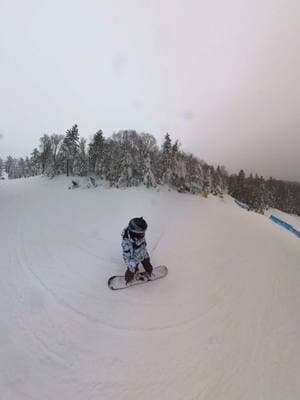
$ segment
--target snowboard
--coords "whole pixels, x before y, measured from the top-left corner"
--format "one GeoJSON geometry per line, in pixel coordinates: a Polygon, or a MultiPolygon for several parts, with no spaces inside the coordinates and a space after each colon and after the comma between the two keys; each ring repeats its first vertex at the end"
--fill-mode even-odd
{"type": "Polygon", "coordinates": [[[125,289],[126,288],[137,285],[142,284],[159,279],[163,278],[164,277],[168,274],[168,269],[167,267],[162,265],[163,266],[158,266],[153,268],[153,272],[150,278],[146,272],[139,272],[132,281],[127,284],[126,285],[125,276],[113,276],[109,278],[108,283],[108,287],[113,290],[125,289]]]}

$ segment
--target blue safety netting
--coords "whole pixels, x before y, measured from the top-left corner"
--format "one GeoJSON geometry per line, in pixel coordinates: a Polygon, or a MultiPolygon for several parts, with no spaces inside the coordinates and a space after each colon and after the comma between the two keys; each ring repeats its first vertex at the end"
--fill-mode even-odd
{"type": "Polygon", "coordinates": [[[279,225],[280,225],[294,234],[298,237],[300,238],[300,231],[296,230],[293,226],[282,220],[273,215],[271,215],[270,218],[272,221],[279,225]]]}
{"type": "Polygon", "coordinates": [[[249,206],[243,203],[242,203],[235,199],[235,203],[240,206],[240,207],[245,209],[249,211],[249,206]]]}

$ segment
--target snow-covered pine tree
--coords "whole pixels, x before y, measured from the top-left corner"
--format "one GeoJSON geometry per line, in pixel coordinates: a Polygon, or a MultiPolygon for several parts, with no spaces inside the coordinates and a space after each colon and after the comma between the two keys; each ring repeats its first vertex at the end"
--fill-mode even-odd
{"type": "Polygon", "coordinates": [[[202,163],[202,170],[203,176],[202,187],[202,191],[205,196],[212,192],[211,191],[212,183],[211,170],[210,166],[207,163],[203,162],[202,163]]]}
{"type": "Polygon", "coordinates": [[[144,185],[148,188],[151,187],[155,187],[157,186],[155,177],[152,171],[151,164],[151,159],[149,154],[145,161],[145,168],[143,180],[144,185]]]}
{"type": "Polygon", "coordinates": [[[0,157],[0,179],[4,179],[3,173],[4,169],[4,163],[2,159],[0,157]]]}
{"type": "Polygon", "coordinates": [[[283,181],[277,180],[276,181],[274,186],[276,195],[275,207],[282,210],[285,210],[285,206],[287,193],[285,184],[283,181]]]}
{"type": "Polygon", "coordinates": [[[264,180],[262,179],[256,174],[255,178],[250,177],[246,179],[245,185],[246,191],[245,195],[244,200],[250,207],[252,209],[256,211],[264,210],[265,207],[264,202],[264,180]],[[250,180],[251,184],[249,185],[250,180]]]}
{"type": "Polygon", "coordinates": [[[93,138],[91,143],[89,145],[89,170],[94,173],[98,176],[102,178],[103,177],[104,169],[104,160],[105,142],[105,138],[104,138],[102,130],[98,130],[100,131],[97,131],[93,138]]]}
{"type": "Polygon", "coordinates": [[[293,214],[296,212],[296,193],[295,186],[289,185],[288,183],[286,193],[287,193],[286,198],[286,212],[293,214]]]}
{"type": "Polygon", "coordinates": [[[294,207],[295,201],[293,186],[290,182],[276,181],[277,195],[277,200],[276,204],[278,204],[278,208],[285,212],[289,213],[293,213],[295,211],[296,205],[294,207]]]}
{"type": "Polygon", "coordinates": [[[238,200],[248,205],[250,210],[254,210],[259,212],[263,212],[267,208],[269,203],[273,201],[269,195],[270,191],[269,185],[265,182],[264,178],[257,175],[253,178],[252,172],[247,178],[244,172],[245,171],[241,170],[238,175],[233,175],[228,178],[229,185],[228,193],[238,200]]]}
{"type": "Polygon", "coordinates": [[[62,155],[61,148],[63,144],[64,137],[65,136],[56,134],[52,134],[50,137],[51,159],[50,164],[49,162],[48,172],[47,172],[49,176],[53,177],[62,172],[63,168],[62,155]]]}
{"type": "Polygon", "coordinates": [[[169,134],[168,133],[165,135],[164,142],[162,148],[160,163],[160,177],[161,183],[170,184],[171,180],[172,172],[172,142],[169,134]]]}
{"type": "Polygon", "coordinates": [[[228,190],[228,174],[225,167],[223,166],[217,166],[216,173],[217,173],[219,177],[221,193],[220,197],[224,197],[223,196],[228,190]]]}
{"type": "Polygon", "coordinates": [[[235,198],[238,200],[247,204],[247,195],[246,178],[244,170],[240,170],[238,175],[234,175],[231,180],[230,185],[230,194],[235,198]]]}
{"type": "Polygon", "coordinates": [[[119,149],[120,155],[119,159],[114,161],[115,168],[118,172],[118,177],[116,183],[117,187],[123,187],[134,186],[141,182],[141,178],[142,172],[139,167],[140,166],[138,158],[138,135],[136,131],[130,130],[123,131],[119,131],[118,133],[113,134],[112,138],[117,144],[119,149]]]}
{"type": "Polygon", "coordinates": [[[183,152],[179,151],[177,141],[173,146],[172,163],[172,167],[171,184],[180,192],[191,192],[191,182],[193,179],[195,182],[195,171],[190,162],[189,155],[187,155],[183,152]],[[194,176],[191,181],[192,175],[194,176]]]}
{"type": "Polygon", "coordinates": [[[201,166],[199,160],[191,154],[190,154],[186,156],[186,176],[185,181],[189,192],[194,194],[198,194],[202,192],[203,190],[203,182],[201,166]]]}
{"type": "Polygon", "coordinates": [[[63,141],[62,147],[63,155],[64,153],[65,169],[66,175],[77,173],[77,165],[79,149],[79,136],[78,127],[76,123],[71,129],[67,130],[66,134],[63,141]]]}
{"type": "Polygon", "coordinates": [[[51,143],[50,136],[46,134],[40,138],[40,143],[39,147],[40,149],[40,159],[42,170],[42,174],[43,174],[47,173],[47,169],[50,167],[51,161],[51,143]]]}
{"type": "Polygon", "coordinates": [[[128,148],[127,151],[120,153],[122,154],[119,166],[120,173],[117,181],[116,184],[117,187],[126,187],[133,186],[133,157],[128,148]]]}
{"type": "Polygon", "coordinates": [[[31,165],[28,155],[25,159],[25,177],[29,177],[33,176],[31,165]]]}
{"type": "Polygon", "coordinates": [[[19,158],[17,161],[17,176],[15,177],[20,178],[25,177],[25,160],[23,158],[19,158]]]}
{"type": "Polygon", "coordinates": [[[160,180],[160,160],[161,154],[159,149],[158,146],[156,146],[151,150],[150,154],[151,162],[151,170],[155,178],[156,184],[156,185],[159,184],[160,180]]]}
{"type": "Polygon", "coordinates": [[[85,138],[81,138],[79,144],[78,164],[79,171],[79,175],[84,176],[86,176],[88,172],[88,156],[86,150],[86,140],[85,138]]]}
{"type": "Polygon", "coordinates": [[[253,209],[256,207],[254,206],[256,194],[255,191],[256,190],[255,185],[255,180],[252,173],[250,173],[250,174],[247,178],[245,175],[244,186],[244,191],[245,193],[243,201],[251,208],[249,209],[253,209]]]}
{"type": "Polygon", "coordinates": [[[300,183],[295,182],[292,184],[294,188],[294,212],[296,215],[300,215],[300,183]]]}
{"type": "Polygon", "coordinates": [[[41,161],[40,154],[37,148],[36,148],[31,152],[30,162],[32,174],[34,176],[39,175],[41,172],[41,161]]]}
{"type": "Polygon", "coordinates": [[[5,167],[5,171],[7,174],[9,179],[13,179],[15,178],[16,168],[16,161],[10,156],[8,156],[6,160],[5,167]]]}
{"type": "Polygon", "coordinates": [[[222,182],[221,177],[220,170],[216,169],[212,166],[210,167],[211,175],[211,193],[215,196],[223,197],[222,185],[222,182]]]}
{"type": "Polygon", "coordinates": [[[267,209],[271,207],[275,207],[275,200],[276,202],[275,195],[274,184],[274,180],[271,176],[265,183],[266,190],[265,194],[265,198],[266,208],[267,209]]]}
{"type": "Polygon", "coordinates": [[[136,160],[138,172],[137,174],[138,180],[144,183],[148,187],[156,187],[157,184],[155,176],[155,171],[154,167],[155,163],[155,158],[158,152],[158,148],[157,147],[155,138],[151,135],[147,133],[142,133],[137,135],[137,147],[136,160]]]}
{"type": "Polygon", "coordinates": [[[184,159],[185,158],[181,157],[179,149],[180,145],[177,139],[174,144],[171,147],[171,170],[172,170],[169,183],[173,186],[182,191],[183,182],[185,178],[186,171],[184,159]]]}
{"type": "Polygon", "coordinates": [[[260,200],[259,211],[263,213],[267,208],[267,204],[268,200],[266,182],[265,180],[261,175],[260,180],[260,200]]]}
{"type": "Polygon", "coordinates": [[[121,173],[118,179],[117,183],[117,187],[126,187],[133,186],[133,158],[129,151],[123,154],[123,155],[120,166],[121,173]]]}
{"type": "Polygon", "coordinates": [[[110,138],[105,141],[104,147],[103,158],[103,177],[108,181],[110,186],[114,186],[117,181],[118,177],[120,173],[118,160],[119,160],[121,156],[121,152],[118,143],[110,138]]]}

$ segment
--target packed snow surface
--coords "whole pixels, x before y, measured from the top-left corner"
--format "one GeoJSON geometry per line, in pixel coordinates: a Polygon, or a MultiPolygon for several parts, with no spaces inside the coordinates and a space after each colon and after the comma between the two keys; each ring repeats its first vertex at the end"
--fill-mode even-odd
{"type": "Polygon", "coordinates": [[[264,216],[240,209],[229,196],[224,199],[187,195],[164,189],[134,188],[123,190],[102,187],[67,190],[70,180],[62,179],[34,178],[0,182],[0,274],[0,398],[4,400],[134,400],[144,400],[295,399],[300,399],[300,240],[264,216]],[[116,292],[106,288],[109,276],[124,273],[119,234],[130,218],[142,215],[150,224],[147,234],[148,248],[154,265],[166,264],[170,274],[164,279],[116,292]]]}

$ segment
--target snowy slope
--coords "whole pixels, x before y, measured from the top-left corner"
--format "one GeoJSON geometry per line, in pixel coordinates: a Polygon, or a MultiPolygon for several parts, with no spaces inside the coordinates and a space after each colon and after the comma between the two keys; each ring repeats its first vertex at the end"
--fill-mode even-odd
{"type": "Polygon", "coordinates": [[[0,398],[6,400],[33,400],[166,399],[182,400],[215,399],[300,399],[300,350],[300,240],[259,214],[249,213],[235,206],[232,199],[203,198],[171,192],[135,188],[124,190],[102,188],[67,190],[70,181],[63,178],[52,180],[36,178],[0,182],[0,244],[1,248],[0,311],[1,316],[0,339],[0,398]],[[119,234],[131,216],[142,216],[149,222],[148,245],[154,265],[167,264],[170,273],[165,279],[119,292],[110,291],[106,285],[109,275],[123,272],[119,234]]]}

